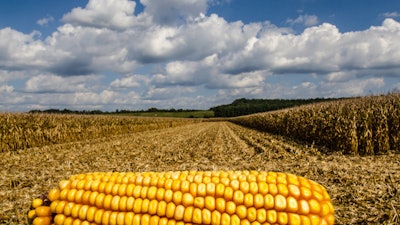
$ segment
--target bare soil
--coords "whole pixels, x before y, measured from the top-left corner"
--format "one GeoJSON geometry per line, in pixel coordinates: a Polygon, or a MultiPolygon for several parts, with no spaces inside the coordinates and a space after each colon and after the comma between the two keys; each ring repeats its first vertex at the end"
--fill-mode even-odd
{"type": "Polygon", "coordinates": [[[328,155],[322,153],[312,146],[307,146],[270,134],[246,128],[227,122],[208,122],[165,129],[141,132],[72,143],[47,146],[18,151],[0,153],[0,224],[27,224],[26,214],[30,206],[31,200],[55,187],[60,180],[66,179],[73,174],[97,171],[158,171],[181,170],[261,170],[291,173],[311,179],[325,186],[330,194],[335,208],[336,224],[400,224],[400,154],[391,154],[363,157],[342,155],[337,153],[328,155]]]}

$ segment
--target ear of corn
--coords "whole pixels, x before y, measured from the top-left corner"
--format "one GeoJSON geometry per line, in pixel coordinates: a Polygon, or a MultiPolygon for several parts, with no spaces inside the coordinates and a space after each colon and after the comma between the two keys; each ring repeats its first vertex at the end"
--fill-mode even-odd
{"type": "Polygon", "coordinates": [[[334,209],[329,196],[324,187],[310,180],[290,174],[270,172],[248,171],[183,171],[179,172],[107,173],[102,172],[74,175],[68,180],[61,181],[57,187],[49,192],[48,198],[52,203],[48,206],[40,205],[38,200],[34,200],[34,210],[29,211],[28,216],[32,224],[54,224],[58,225],[73,224],[188,224],[316,224],[334,224],[334,209]]]}

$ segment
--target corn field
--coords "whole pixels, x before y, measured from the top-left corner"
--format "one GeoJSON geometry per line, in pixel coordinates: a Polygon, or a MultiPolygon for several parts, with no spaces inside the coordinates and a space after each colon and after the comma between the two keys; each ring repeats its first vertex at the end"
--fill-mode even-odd
{"type": "Polygon", "coordinates": [[[320,152],[317,148],[297,143],[278,135],[274,135],[227,122],[219,122],[195,123],[169,128],[138,132],[87,140],[14,151],[0,152],[0,224],[17,225],[28,224],[27,216],[32,200],[55,188],[60,181],[75,174],[107,171],[130,172],[140,172],[153,171],[157,172],[174,171],[209,171],[250,170],[283,172],[305,177],[323,185],[331,196],[335,210],[335,224],[342,225],[354,224],[381,225],[392,225],[400,223],[400,166],[400,154],[389,154],[369,156],[349,156],[337,152],[328,155],[320,152]]]}
{"type": "Polygon", "coordinates": [[[42,114],[10,113],[2,113],[0,116],[0,152],[12,151],[48,145],[72,142],[122,134],[142,131],[159,129],[178,126],[202,121],[199,119],[150,118],[134,117],[108,116],[72,115],[42,114]]]}
{"type": "Polygon", "coordinates": [[[400,94],[395,93],[379,96],[371,96],[324,103],[320,103],[278,111],[255,114],[247,116],[232,118],[229,121],[245,126],[268,132],[285,136],[317,145],[325,148],[329,151],[339,151],[346,154],[361,155],[370,155],[387,154],[389,151],[400,152],[400,94]]]}

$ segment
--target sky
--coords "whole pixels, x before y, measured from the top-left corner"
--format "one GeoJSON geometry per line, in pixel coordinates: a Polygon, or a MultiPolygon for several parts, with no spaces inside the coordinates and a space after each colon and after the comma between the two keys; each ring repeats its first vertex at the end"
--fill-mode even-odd
{"type": "Polygon", "coordinates": [[[145,110],[153,107],[161,109],[204,109],[223,104],[228,104],[239,98],[285,99],[347,97],[386,93],[400,90],[400,0],[162,0],[39,0],[2,0],[0,4],[0,112],[25,112],[31,110],[59,109],[112,111],[119,110],[145,110]]]}

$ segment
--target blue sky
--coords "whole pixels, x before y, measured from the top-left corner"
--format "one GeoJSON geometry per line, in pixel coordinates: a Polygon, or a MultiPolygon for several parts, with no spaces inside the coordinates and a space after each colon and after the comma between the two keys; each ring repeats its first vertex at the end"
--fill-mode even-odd
{"type": "Polygon", "coordinates": [[[300,98],[356,96],[383,93],[400,89],[400,0],[279,0],[186,0],[143,0],[139,1],[119,0],[56,0],[13,0],[0,2],[0,111],[26,111],[34,109],[60,108],[113,111],[117,109],[177,108],[206,109],[217,105],[229,103],[238,98],[300,98]]]}

